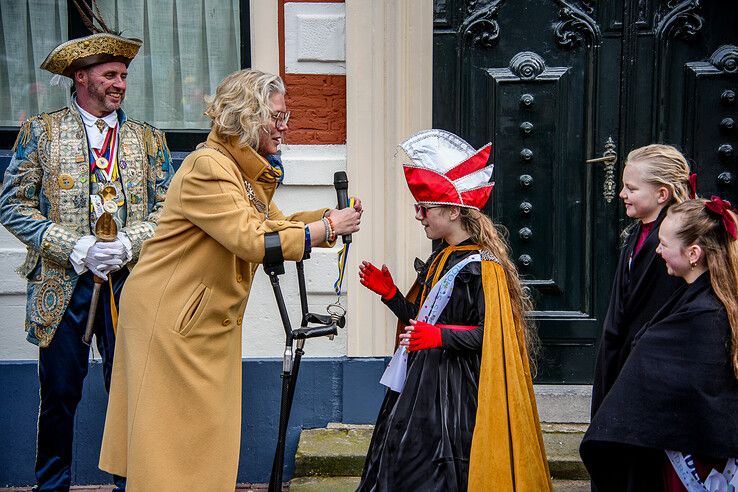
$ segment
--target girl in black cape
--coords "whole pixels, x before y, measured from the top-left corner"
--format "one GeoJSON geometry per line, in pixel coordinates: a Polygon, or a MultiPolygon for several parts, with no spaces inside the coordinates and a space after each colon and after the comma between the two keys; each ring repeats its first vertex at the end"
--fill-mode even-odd
{"type": "Polygon", "coordinates": [[[656,253],[659,227],[670,205],[686,201],[690,194],[690,181],[689,167],[683,155],[673,146],[654,144],[633,150],[628,155],[622,176],[623,186],[619,196],[623,200],[627,216],[637,221],[626,230],[624,246],[621,251],[612,288],[609,306],[603,325],[603,331],[597,355],[592,394],[591,415],[594,416],[602,401],[614,383],[630,352],[634,336],[683,283],[682,279],[668,275],[664,263],[656,253]]]}
{"type": "Polygon", "coordinates": [[[580,447],[581,456],[590,474],[593,486],[602,491],[657,491],[728,490],[728,484],[738,485],[736,471],[738,464],[738,400],[738,243],[736,239],[736,216],[729,203],[712,196],[711,201],[693,200],[671,207],[660,228],[658,253],[663,257],[670,275],[680,277],[687,281],[635,337],[633,348],[618,378],[595,415],[580,447]]]}
{"type": "Polygon", "coordinates": [[[490,219],[479,211],[489,197],[493,184],[489,182],[493,166],[488,166],[489,146],[476,151],[455,135],[439,130],[429,130],[410,138],[399,147],[407,154],[404,169],[410,190],[417,201],[415,218],[423,225],[427,238],[441,242],[425,264],[416,259],[417,281],[406,298],[398,291],[385,264],[380,269],[365,261],[360,267],[361,284],[378,294],[399,320],[399,355],[408,350],[406,379],[402,388],[391,383],[380,410],[358,491],[441,491],[486,490],[547,491],[551,487],[532,386],[526,347],[535,337],[523,315],[529,304],[505,245],[490,219]]]}

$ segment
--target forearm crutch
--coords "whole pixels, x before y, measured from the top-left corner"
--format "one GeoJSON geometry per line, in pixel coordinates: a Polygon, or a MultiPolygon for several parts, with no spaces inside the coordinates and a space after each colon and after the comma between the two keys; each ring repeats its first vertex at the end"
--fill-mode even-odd
{"type": "Polygon", "coordinates": [[[305,339],[326,336],[332,339],[337,333],[337,326],[344,327],[346,318],[342,315],[321,315],[308,312],[307,294],[305,284],[303,260],[296,263],[302,315],[300,328],[293,331],[280,286],[278,276],[285,273],[281,246],[278,233],[267,233],[265,237],[265,249],[264,268],[270,280],[274,293],[285,333],[285,347],[283,356],[280,413],[278,436],[269,486],[269,492],[277,492],[282,490],[282,482],[286,434],[302,355],[305,339]],[[294,353],[292,345],[297,341],[294,353]],[[319,323],[309,327],[308,323],[319,323]]]}

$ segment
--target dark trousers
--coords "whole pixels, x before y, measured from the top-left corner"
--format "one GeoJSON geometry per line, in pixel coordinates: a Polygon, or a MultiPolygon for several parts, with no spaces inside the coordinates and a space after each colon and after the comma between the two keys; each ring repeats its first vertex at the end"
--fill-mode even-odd
{"type": "MultiPolygon", "coordinates": [[[[80,277],[64,316],[48,347],[39,349],[40,410],[38,420],[37,451],[35,469],[37,484],[35,491],[68,491],[71,483],[71,469],[75,413],[82,395],[83,383],[88,371],[89,352],[90,348],[81,341],[86,326],[94,283],[92,274],[88,272],[80,277]]],[[[110,287],[106,281],[101,285],[99,301],[95,315],[94,331],[98,349],[102,357],[105,388],[109,391],[114,351],[114,335],[111,316],[110,299],[110,287]]],[[[126,268],[112,274],[114,296],[117,304],[128,270],[126,268]]],[[[114,477],[117,492],[125,489],[125,478],[114,477]]]]}

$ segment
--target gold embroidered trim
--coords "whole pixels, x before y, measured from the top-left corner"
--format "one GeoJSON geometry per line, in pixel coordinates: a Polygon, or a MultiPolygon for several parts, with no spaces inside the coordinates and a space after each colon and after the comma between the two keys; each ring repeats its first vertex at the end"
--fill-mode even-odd
{"type": "Polygon", "coordinates": [[[77,60],[96,55],[108,55],[112,57],[120,57],[131,60],[136,56],[142,44],[141,40],[123,37],[107,33],[98,33],[82,38],[74,39],[63,43],[56,47],[47,57],[41,65],[41,68],[55,74],[66,75],[64,72],[77,60]]]}
{"type": "Polygon", "coordinates": [[[27,247],[27,253],[23,263],[15,270],[19,275],[25,278],[28,278],[28,276],[35,268],[40,258],[40,254],[37,250],[33,248],[27,247]]]}
{"type": "Polygon", "coordinates": [[[19,146],[25,147],[31,139],[32,134],[31,129],[31,120],[27,120],[20,129],[15,142],[12,148],[12,151],[14,154],[19,146]]]}
{"type": "Polygon", "coordinates": [[[484,249],[480,249],[480,256],[482,260],[489,261],[493,261],[499,264],[501,264],[500,260],[493,254],[489,251],[484,249]]]}
{"type": "Polygon", "coordinates": [[[131,243],[132,249],[132,255],[131,262],[137,262],[139,258],[140,252],[144,242],[149,238],[153,237],[155,230],[151,223],[147,222],[138,222],[122,229],[122,232],[126,234],[131,243]]]}
{"type": "Polygon", "coordinates": [[[41,251],[45,253],[45,256],[52,259],[59,265],[66,265],[77,241],[82,235],[74,232],[64,227],[56,224],[51,224],[44,233],[41,245],[41,251]]]}

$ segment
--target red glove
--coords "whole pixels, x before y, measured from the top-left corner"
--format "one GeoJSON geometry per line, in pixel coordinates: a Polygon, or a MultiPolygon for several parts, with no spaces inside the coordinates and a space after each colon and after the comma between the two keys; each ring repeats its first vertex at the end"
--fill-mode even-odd
{"type": "Polygon", "coordinates": [[[383,264],[381,271],[372,264],[363,260],[359,268],[360,270],[359,274],[361,284],[381,296],[384,301],[388,300],[394,296],[397,290],[387,266],[383,264]]]}
{"type": "Polygon", "coordinates": [[[408,331],[410,336],[409,340],[408,351],[415,351],[440,347],[442,344],[441,328],[436,325],[432,325],[421,321],[412,322],[412,330],[408,331]]]}

